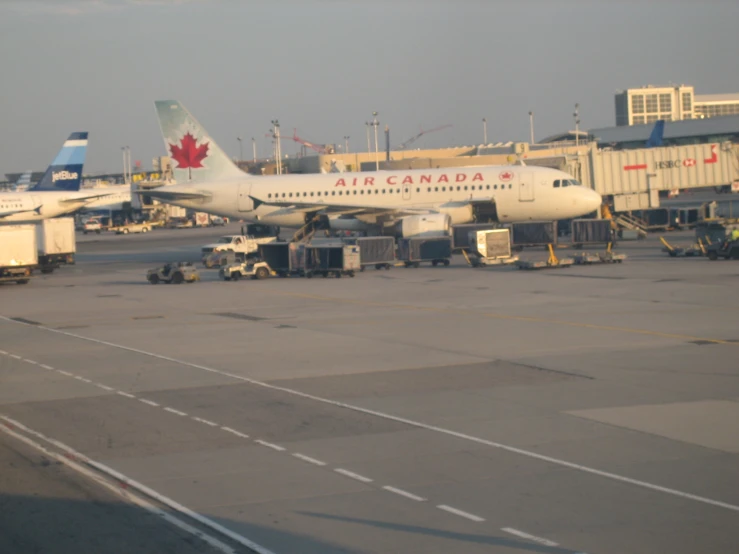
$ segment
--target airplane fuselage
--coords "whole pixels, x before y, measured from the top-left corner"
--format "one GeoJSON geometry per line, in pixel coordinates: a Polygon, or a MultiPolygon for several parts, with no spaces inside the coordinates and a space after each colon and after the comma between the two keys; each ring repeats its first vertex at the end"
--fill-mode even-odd
{"type": "Polygon", "coordinates": [[[63,191],[25,191],[10,193],[0,193],[0,224],[13,223],[34,222],[67,214],[75,211],[86,204],[89,194],[85,192],[63,191]]]}
{"type": "MultiPolygon", "coordinates": [[[[498,222],[512,222],[565,219],[582,216],[598,209],[601,201],[599,194],[585,187],[572,185],[572,176],[555,169],[530,166],[487,166],[422,170],[270,176],[266,177],[245,176],[217,182],[174,185],[160,190],[194,194],[192,198],[162,198],[165,202],[232,218],[290,227],[301,226],[307,214],[326,208],[345,207],[350,214],[352,207],[371,207],[376,211],[410,211],[447,213],[454,224],[465,223],[475,220],[473,206],[486,204],[495,206],[498,222]]],[[[355,216],[359,220],[372,225],[377,216],[365,213],[355,216]]]]}

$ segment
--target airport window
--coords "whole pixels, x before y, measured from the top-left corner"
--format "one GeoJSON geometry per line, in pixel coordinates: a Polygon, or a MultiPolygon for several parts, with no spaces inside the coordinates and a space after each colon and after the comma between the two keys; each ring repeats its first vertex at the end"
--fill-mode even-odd
{"type": "Polygon", "coordinates": [[[644,117],[642,116],[638,116],[633,118],[633,123],[634,125],[639,124],[644,124],[644,117]]]}
{"type": "Polygon", "coordinates": [[[646,113],[654,113],[658,112],[658,94],[650,94],[646,96],[646,113]]]}
{"type": "Polygon", "coordinates": [[[682,93],[682,110],[688,112],[692,110],[692,106],[691,95],[688,91],[687,93],[682,93]]]}
{"type": "Polygon", "coordinates": [[[671,94],[659,94],[659,110],[662,112],[671,112],[672,108],[671,103],[671,94]]]}
{"type": "Polygon", "coordinates": [[[644,95],[635,95],[631,97],[632,109],[632,113],[644,113],[644,95]]]}
{"type": "Polygon", "coordinates": [[[559,188],[560,186],[560,180],[555,180],[553,184],[554,189],[555,188],[559,188]]]}
{"type": "Polygon", "coordinates": [[[655,122],[658,120],[658,116],[656,115],[648,115],[646,119],[646,122],[649,123],[655,122]]]}

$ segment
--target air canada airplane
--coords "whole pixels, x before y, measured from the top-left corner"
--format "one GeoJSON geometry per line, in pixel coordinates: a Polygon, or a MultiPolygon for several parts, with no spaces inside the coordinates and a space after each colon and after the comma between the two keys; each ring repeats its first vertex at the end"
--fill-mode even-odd
{"type": "Polygon", "coordinates": [[[33,222],[74,212],[91,201],[109,194],[89,191],[80,191],[80,187],[88,140],[88,132],[75,132],[70,135],[53,161],[37,184],[24,191],[0,193],[0,224],[28,222],[33,222]]]}
{"type": "Polygon", "coordinates": [[[555,169],[517,165],[364,172],[269,176],[252,176],[244,173],[229,159],[191,114],[177,101],[155,101],[165,146],[173,162],[173,173],[177,184],[148,191],[143,193],[168,203],[241,220],[298,228],[318,216],[325,218],[332,229],[360,230],[393,228],[396,235],[411,236],[449,229],[449,225],[475,221],[481,213],[500,222],[516,222],[573,218],[595,212],[601,205],[600,195],[576,182],[570,175],[555,169]]]}

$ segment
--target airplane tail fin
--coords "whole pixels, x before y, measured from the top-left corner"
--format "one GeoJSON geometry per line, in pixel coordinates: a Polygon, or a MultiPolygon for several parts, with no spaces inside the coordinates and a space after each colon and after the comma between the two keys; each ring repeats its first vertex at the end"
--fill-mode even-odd
{"type": "Polygon", "coordinates": [[[663,120],[657,120],[655,124],[651,134],[646,144],[647,148],[662,146],[663,142],[663,137],[665,121],[663,120]]]}
{"type": "Polygon", "coordinates": [[[88,141],[88,132],[73,132],[64,143],[61,149],[38,183],[29,190],[38,191],[79,191],[82,179],[82,172],[85,160],[88,141]]]}
{"type": "Polygon", "coordinates": [[[32,171],[27,171],[20,175],[20,176],[14,185],[14,190],[22,191],[27,190],[31,183],[32,171]]]}
{"type": "Polygon", "coordinates": [[[173,173],[175,180],[179,183],[185,183],[191,181],[208,181],[243,176],[245,174],[236,165],[210,137],[202,126],[182,104],[175,100],[155,101],[160,126],[166,149],[172,160],[173,173]]]}

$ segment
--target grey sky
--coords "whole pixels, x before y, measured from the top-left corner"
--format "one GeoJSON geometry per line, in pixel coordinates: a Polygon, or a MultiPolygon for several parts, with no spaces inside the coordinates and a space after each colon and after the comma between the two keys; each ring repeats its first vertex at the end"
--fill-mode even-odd
{"type": "MultiPolygon", "coordinates": [[[[3,91],[0,106],[0,173],[45,168],[64,139],[71,131],[88,130],[91,139],[86,172],[120,171],[121,146],[130,145],[133,159],[150,168],[151,157],[165,154],[153,107],[154,99],[178,98],[186,105],[230,155],[238,155],[237,135],[244,138],[244,157],[251,155],[251,136],[257,139],[259,156],[268,153],[270,120],[279,117],[285,135],[295,129],[307,140],[342,144],[344,135],[350,135],[350,150],[366,149],[365,121],[377,110],[382,127],[389,123],[394,145],[424,129],[451,123],[455,127],[423,137],[415,146],[434,147],[482,142],[482,117],[488,118],[488,141],[528,139],[528,110],[534,110],[537,138],[572,127],[573,104],[579,101],[583,128],[614,125],[613,93],[617,89],[644,84],[693,83],[697,93],[739,92],[738,34],[739,2],[560,0],[481,1],[401,0],[391,1],[309,0],[234,1],[222,0],[0,0],[0,63],[3,91]]],[[[291,140],[283,143],[284,154],[297,151],[291,140]]]]}

